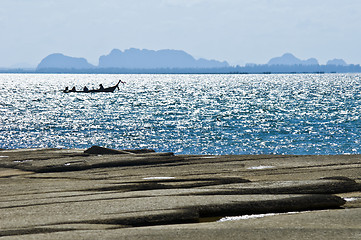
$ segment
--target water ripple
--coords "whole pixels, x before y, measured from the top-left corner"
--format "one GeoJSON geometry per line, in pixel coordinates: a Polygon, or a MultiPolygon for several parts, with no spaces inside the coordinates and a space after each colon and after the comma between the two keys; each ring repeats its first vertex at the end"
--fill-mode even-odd
{"type": "Polygon", "coordinates": [[[322,74],[244,75],[139,75],[23,74],[0,74],[0,148],[58,147],[71,148],[86,148],[92,145],[98,145],[115,148],[150,148],[160,151],[171,151],[184,154],[352,154],[361,153],[359,136],[361,132],[361,83],[359,74],[322,74]],[[128,83],[112,94],[65,94],[58,90],[74,85],[79,89],[86,85],[90,88],[96,88],[100,82],[107,86],[113,85],[120,78],[128,83]]]}

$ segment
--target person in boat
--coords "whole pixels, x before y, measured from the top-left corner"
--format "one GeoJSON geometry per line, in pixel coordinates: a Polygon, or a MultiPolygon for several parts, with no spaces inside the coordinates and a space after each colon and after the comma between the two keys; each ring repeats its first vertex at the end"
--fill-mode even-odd
{"type": "Polygon", "coordinates": [[[76,90],[75,86],[68,92],[76,92],[76,90]]]}
{"type": "Polygon", "coordinates": [[[88,92],[90,90],[85,86],[83,89],[84,92],[88,92]]]}
{"type": "Polygon", "coordinates": [[[99,85],[99,90],[104,90],[104,88],[102,84],[99,85]]]}
{"type": "Polygon", "coordinates": [[[65,89],[63,91],[64,93],[68,93],[69,91],[69,87],[65,87],[65,89]]]}

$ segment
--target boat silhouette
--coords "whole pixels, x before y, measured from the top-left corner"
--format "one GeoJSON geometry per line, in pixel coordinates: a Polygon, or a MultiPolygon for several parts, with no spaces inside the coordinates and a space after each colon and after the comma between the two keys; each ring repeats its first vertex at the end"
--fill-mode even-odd
{"type": "Polygon", "coordinates": [[[61,90],[65,93],[73,93],[71,92],[80,93],[90,93],[107,92],[114,92],[117,87],[119,91],[119,84],[122,83],[126,83],[120,80],[119,80],[117,84],[116,85],[111,87],[103,88],[101,84],[99,89],[95,89],[89,90],[85,87],[84,89],[80,91],[75,89],[75,87],[70,90],[69,90],[67,86],[65,90],[61,90]]]}

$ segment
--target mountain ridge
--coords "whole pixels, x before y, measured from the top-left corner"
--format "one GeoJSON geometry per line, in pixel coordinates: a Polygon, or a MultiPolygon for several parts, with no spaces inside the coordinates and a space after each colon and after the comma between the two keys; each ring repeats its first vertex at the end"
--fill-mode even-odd
{"type": "Polygon", "coordinates": [[[269,60],[270,61],[266,64],[269,65],[319,65],[318,60],[314,58],[310,58],[306,60],[302,60],[294,56],[294,55],[290,53],[286,53],[279,57],[275,57],[269,60]]]}
{"type": "Polygon", "coordinates": [[[272,58],[265,64],[248,64],[244,67],[236,66],[231,66],[225,61],[209,60],[202,58],[196,59],[191,55],[181,50],[172,50],[168,49],[156,50],[130,48],[123,51],[114,48],[109,54],[100,56],[98,65],[96,66],[89,63],[85,58],[81,58],[66,56],[60,53],[54,53],[47,56],[40,62],[35,71],[40,72],[127,72],[131,73],[142,72],[177,72],[175,73],[187,72],[191,73],[198,72],[223,72],[227,71],[234,72],[253,72],[257,70],[259,72],[321,72],[326,71],[330,72],[343,71],[348,71],[344,69],[350,69],[350,71],[355,71],[354,65],[349,65],[342,59],[337,59],[329,60],[326,65],[320,65],[317,59],[313,58],[302,60],[290,53],[286,53],[279,57],[272,58]]]}
{"type": "Polygon", "coordinates": [[[209,60],[202,58],[196,59],[191,55],[181,50],[176,50],[164,49],[155,51],[154,50],[130,48],[123,51],[118,49],[114,49],[107,55],[100,56],[98,66],[95,66],[88,63],[86,59],[82,58],[69,57],[59,53],[51,54],[44,58],[37,67],[37,70],[46,69],[54,69],[59,68],[66,69],[70,69],[115,68],[138,69],[176,68],[216,68],[231,67],[226,61],[209,60]]]}
{"type": "Polygon", "coordinates": [[[47,69],[45,68],[54,69],[58,68],[69,69],[90,69],[95,68],[95,66],[91,64],[89,64],[87,60],[84,58],[79,58],[66,56],[60,53],[54,53],[49,55],[43,59],[42,60],[37,67],[37,69],[47,69]]]}

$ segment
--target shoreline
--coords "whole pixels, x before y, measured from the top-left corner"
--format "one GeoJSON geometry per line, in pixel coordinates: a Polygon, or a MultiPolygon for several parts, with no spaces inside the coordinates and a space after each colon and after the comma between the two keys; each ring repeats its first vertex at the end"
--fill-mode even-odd
{"type": "Polygon", "coordinates": [[[0,181],[2,192],[0,196],[0,235],[6,239],[116,239],[120,238],[175,239],[195,238],[200,239],[237,239],[241,236],[245,239],[281,239],[313,237],[319,239],[335,239],[361,236],[361,224],[358,220],[361,213],[361,155],[175,155],[171,153],[159,153],[151,151],[118,150],[92,147],[90,152],[79,149],[42,149],[0,150],[0,181]],[[220,222],[216,221],[223,217],[256,216],[257,213],[264,217],[220,222]]]}

